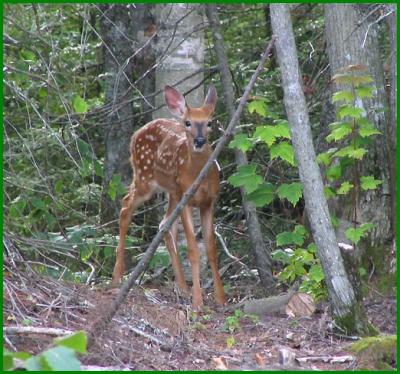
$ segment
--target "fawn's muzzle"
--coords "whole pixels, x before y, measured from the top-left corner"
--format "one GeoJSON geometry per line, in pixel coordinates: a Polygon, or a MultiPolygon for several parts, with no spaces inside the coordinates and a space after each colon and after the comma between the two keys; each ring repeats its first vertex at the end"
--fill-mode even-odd
{"type": "Polygon", "coordinates": [[[206,143],[206,139],[202,137],[196,137],[198,138],[194,138],[194,144],[196,148],[200,148],[206,143]]]}

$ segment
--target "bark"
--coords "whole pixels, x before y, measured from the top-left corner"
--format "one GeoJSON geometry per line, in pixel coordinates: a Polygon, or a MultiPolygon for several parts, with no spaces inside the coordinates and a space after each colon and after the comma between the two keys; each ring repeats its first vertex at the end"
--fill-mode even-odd
{"type": "Polygon", "coordinates": [[[389,111],[390,119],[388,129],[389,160],[390,170],[390,184],[392,200],[392,225],[394,232],[396,238],[397,236],[396,228],[397,218],[396,214],[397,210],[397,205],[396,201],[397,191],[396,185],[397,181],[396,160],[397,140],[397,18],[396,5],[390,5],[391,10],[394,12],[388,16],[387,21],[389,29],[390,46],[389,51],[390,51],[389,62],[389,82],[390,86],[389,97],[389,111]]]}
{"type": "MultiPolygon", "coordinates": [[[[242,200],[244,213],[245,213],[248,231],[252,249],[261,283],[267,293],[270,293],[274,288],[275,282],[272,273],[272,263],[270,254],[271,248],[267,250],[263,238],[260,225],[257,214],[256,208],[252,203],[248,201],[244,188],[240,189],[242,200]]],[[[211,25],[214,43],[214,48],[217,56],[220,72],[222,88],[224,99],[224,103],[228,111],[229,116],[231,119],[235,111],[234,104],[235,100],[232,85],[232,80],[224,47],[224,43],[219,24],[217,6],[209,3],[206,7],[206,13],[211,25]]],[[[246,155],[240,150],[235,150],[235,158],[237,166],[245,165],[248,163],[246,155]]]]}
{"type": "MultiPolygon", "coordinates": [[[[157,28],[157,40],[154,44],[157,58],[157,66],[155,72],[155,92],[161,91],[155,98],[156,107],[164,106],[153,113],[153,118],[172,118],[171,114],[164,104],[164,89],[165,85],[175,86],[183,77],[192,76],[176,86],[179,91],[183,93],[189,105],[195,107],[201,106],[204,100],[203,71],[193,76],[193,73],[204,68],[204,32],[199,29],[203,22],[203,17],[199,4],[170,3],[172,4],[156,4],[155,9],[157,28]]],[[[201,273],[207,270],[207,258],[204,244],[197,235],[200,253],[201,273]]],[[[193,209],[193,222],[196,233],[201,230],[200,214],[198,209],[193,209]]],[[[178,228],[178,247],[186,247],[186,240],[183,228],[179,223],[178,228]]],[[[182,261],[186,279],[191,279],[191,273],[189,261],[185,257],[182,261]]]]}
{"type": "MultiPolygon", "coordinates": [[[[374,175],[374,177],[383,181],[382,187],[375,190],[370,190],[362,193],[357,204],[357,214],[359,222],[371,222],[375,224],[375,228],[370,235],[370,243],[372,247],[376,246],[380,247],[385,246],[390,242],[393,236],[393,220],[391,216],[394,196],[390,196],[390,172],[389,168],[390,162],[388,143],[388,135],[387,121],[384,110],[386,101],[384,83],[383,63],[381,59],[378,36],[378,24],[373,24],[368,19],[360,23],[365,16],[361,14],[362,6],[347,4],[326,4],[324,8],[325,16],[325,28],[330,69],[332,77],[339,69],[352,64],[362,64],[367,66],[369,74],[373,76],[377,90],[373,99],[363,100],[362,104],[369,118],[383,135],[375,137],[373,142],[368,148],[368,154],[360,163],[360,175],[374,175]]],[[[335,212],[341,222],[342,232],[348,222],[352,220],[351,214],[352,210],[352,201],[336,200],[335,212]]],[[[333,86],[334,91],[341,88],[338,86],[333,86]]]]}
{"type": "Polygon", "coordinates": [[[258,76],[263,68],[265,62],[273,47],[274,39],[272,39],[260,60],[260,62],[245,90],[237,108],[223,136],[219,139],[218,144],[191,187],[186,191],[181,200],[154,238],[143,256],[131,274],[127,282],[123,284],[117,296],[101,317],[94,321],[90,328],[88,335],[88,346],[92,345],[96,336],[100,331],[104,331],[105,326],[109,323],[128,294],[130,289],[134,285],[136,280],[147,266],[155,252],[159,244],[185,206],[198,188],[201,182],[207,174],[226,144],[232,137],[236,125],[243,109],[247,102],[248,97],[253,87],[258,76]]]}
{"type": "Polygon", "coordinates": [[[105,150],[103,187],[101,201],[101,222],[108,222],[117,218],[119,214],[120,204],[118,195],[113,201],[108,194],[109,184],[113,177],[119,175],[123,184],[127,186],[131,183],[132,175],[131,167],[129,163],[129,146],[130,138],[133,132],[133,109],[127,94],[130,90],[130,85],[132,66],[128,59],[133,54],[129,13],[126,5],[118,4],[109,5],[105,4],[100,6],[101,12],[100,27],[103,43],[104,65],[107,76],[106,81],[105,103],[109,108],[105,130],[105,150]]]}
{"type": "Polygon", "coordinates": [[[303,185],[304,197],[307,215],[310,223],[311,229],[325,275],[325,279],[328,290],[333,317],[337,325],[349,334],[354,331],[360,334],[368,334],[370,328],[361,305],[357,305],[355,294],[344,268],[334,231],[332,226],[327,203],[323,191],[323,185],[320,170],[317,164],[312,137],[310,122],[304,95],[302,89],[296,48],[292,25],[288,6],[281,4],[270,4],[272,29],[277,38],[276,49],[277,57],[281,70],[281,75],[284,92],[284,102],[288,119],[290,124],[290,129],[294,150],[298,164],[300,178],[303,185]]]}
{"type": "Polygon", "coordinates": [[[153,46],[155,38],[156,26],[155,16],[153,14],[155,9],[153,4],[142,4],[138,3],[131,7],[132,11],[131,13],[132,27],[138,46],[139,53],[135,56],[134,73],[138,80],[137,87],[142,97],[141,102],[141,109],[144,114],[140,119],[142,125],[149,122],[153,119],[151,111],[154,107],[155,103],[154,97],[155,87],[155,69],[152,69],[156,62],[156,58],[155,51],[153,46]]]}

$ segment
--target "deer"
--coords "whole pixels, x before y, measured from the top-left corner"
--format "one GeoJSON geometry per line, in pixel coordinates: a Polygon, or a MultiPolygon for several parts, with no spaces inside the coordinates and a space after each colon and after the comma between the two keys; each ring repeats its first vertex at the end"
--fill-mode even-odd
{"type": "MultiPolygon", "coordinates": [[[[119,221],[119,241],[116,251],[116,259],[111,283],[116,284],[121,283],[125,270],[124,258],[126,236],[134,211],[143,203],[148,200],[158,191],[165,191],[168,196],[168,207],[159,227],[161,227],[171,214],[183,195],[190,187],[207,161],[212,151],[208,138],[211,128],[211,120],[217,103],[217,93],[214,86],[210,86],[202,106],[198,108],[188,106],[184,97],[179,91],[170,86],[165,86],[164,93],[165,102],[171,114],[179,120],[159,118],[147,123],[133,134],[130,143],[130,160],[134,175],[128,194],[123,198],[119,221]]],[[[200,281],[200,253],[194,232],[192,208],[200,208],[202,232],[209,264],[212,272],[214,287],[214,300],[219,305],[226,305],[226,300],[222,282],[219,274],[217,252],[214,230],[214,207],[219,191],[220,178],[218,164],[214,164],[194,195],[182,210],[181,217],[188,248],[188,258],[191,266],[192,280],[192,307],[198,309],[204,306],[200,281]]],[[[188,295],[189,293],[177,247],[177,219],[164,238],[170,257],[176,284],[182,293],[188,295]]]]}

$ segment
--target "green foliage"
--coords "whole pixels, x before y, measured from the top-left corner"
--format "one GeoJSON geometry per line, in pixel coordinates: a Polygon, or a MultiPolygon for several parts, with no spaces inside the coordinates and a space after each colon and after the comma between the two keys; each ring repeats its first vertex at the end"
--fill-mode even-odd
{"type": "Polygon", "coordinates": [[[270,151],[271,159],[280,158],[288,163],[293,166],[295,165],[295,161],[293,148],[292,145],[285,141],[283,141],[277,144],[273,144],[270,148],[270,151]]]}
{"type": "Polygon", "coordinates": [[[345,175],[351,175],[351,180],[344,180],[338,188],[325,187],[325,196],[329,198],[339,195],[351,195],[351,200],[354,226],[347,229],[345,233],[347,238],[356,244],[374,227],[371,223],[363,223],[357,227],[357,203],[361,191],[377,189],[382,182],[371,175],[360,176],[358,170],[358,163],[363,160],[368,151],[365,147],[366,140],[380,133],[366,117],[366,113],[359,103],[362,99],[373,97],[375,89],[371,84],[373,80],[365,71],[366,67],[359,65],[352,65],[342,69],[341,73],[332,77],[335,82],[347,86],[343,90],[336,92],[333,96],[332,102],[343,102],[337,113],[339,121],[330,124],[330,133],[325,139],[329,142],[335,142],[335,147],[317,156],[318,162],[326,167],[326,175],[329,182],[339,181],[345,175]]]}
{"type": "Polygon", "coordinates": [[[249,319],[254,324],[256,324],[259,320],[258,316],[250,314],[244,314],[240,309],[236,309],[232,315],[226,317],[224,323],[224,329],[230,333],[232,334],[240,330],[240,322],[244,320],[249,319]]]}
{"type": "Polygon", "coordinates": [[[272,184],[270,183],[263,183],[262,185],[258,186],[256,190],[247,195],[247,199],[252,202],[253,202],[256,207],[261,207],[265,205],[269,204],[273,201],[274,195],[274,189],[272,184]]]}
{"type": "Polygon", "coordinates": [[[11,352],[5,349],[3,351],[3,370],[10,371],[15,368],[14,358],[20,360],[24,369],[28,371],[80,371],[81,369],[80,363],[76,355],[77,353],[86,354],[87,340],[86,333],[83,331],[79,331],[72,335],[62,338],[58,338],[54,340],[55,347],[49,349],[35,356],[33,356],[25,352],[11,352]]]}
{"type": "Polygon", "coordinates": [[[259,185],[263,182],[262,177],[256,174],[256,165],[248,164],[250,165],[244,165],[237,168],[237,172],[230,176],[228,180],[233,186],[238,187],[243,187],[248,194],[256,190],[259,185]]]}
{"type": "Polygon", "coordinates": [[[375,226],[371,223],[365,223],[360,225],[360,226],[356,228],[354,227],[348,228],[345,232],[346,237],[354,243],[357,244],[360,240],[361,238],[366,236],[366,233],[374,227],[375,226]]]}
{"type": "Polygon", "coordinates": [[[235,148],[239,149],[243,152],[245,152],[252,148],[252,144],[247,135],[243,134],[236,134],[234,138],[230,143],[228,147],[232,149],[235,148]]]}
{"type": "Polygon", "coordinates": [[[283,184],[277,189],[277,193],[278,195],[281,199],[285,199],[285,198],[293,204],[291,205],[296,205],[297,203],[300,199],[302,195],[302,188],[303,188],[301,184],[297,182],[294,182],[290,184],[283,184]]]}
{"type": "Polygon", "coordinates": [[[316,247],[314,243],[309,244],[306,248],[301,248],[309,234],[304,227],[298,224],[292,232],[283,232],[278,234],[276,240],[278,246],[295,245],[294,249],[290,248],[283,249],[279,248],[272,252],[272,256],[273,260],[280,262],[285,266],[278,276],[281,281],[291,283],[298,279],[301,281],[299,289],[300,291],[311,294],[317,300],[327,297],[327,291],[324,282],[324,274],[319,260],[316,254],[316,247]]]}

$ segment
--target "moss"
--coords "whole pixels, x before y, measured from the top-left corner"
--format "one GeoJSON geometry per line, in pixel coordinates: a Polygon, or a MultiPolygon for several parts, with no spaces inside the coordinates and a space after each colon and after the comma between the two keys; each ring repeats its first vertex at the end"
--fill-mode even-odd
{"type": "Polygon", "coordinates": [[[346,335],[372,336],[378,335],[379,331],[368,321],[363,310],[356,303],[351,309],[349,313],[343,316],[335,316],[334,319],[340,333],[344,331],[346,335]]]}
{"type": "Polygon", "coordinates": [[[393,365],[397,365],[396,357],[397,357],[397,335],[379,335],[381,336],[367,337],[362,339],[352,344],[349,349],[357,356],[360,366],[367,368],[371,368],[379,370],[389,370],[393,369],[393,365]]]}

